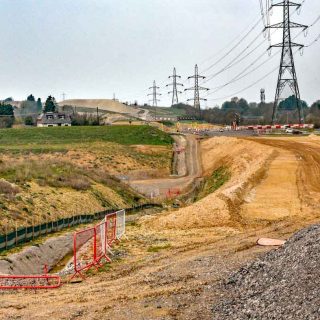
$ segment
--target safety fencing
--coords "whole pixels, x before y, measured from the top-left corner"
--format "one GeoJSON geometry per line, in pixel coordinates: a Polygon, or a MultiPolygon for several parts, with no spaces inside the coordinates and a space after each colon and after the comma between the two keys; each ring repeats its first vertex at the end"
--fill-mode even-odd
{"type": "MultiPolygon", "coordinates": [[[[100,220],[105,217],[105,216],[114,212],[114,209],[110,209],[92,214],[75,215],[71,217],[48,222],[37,225],[23,227],[17,228],[13,231],[2,235],[0,233],[0,252],[6,250],[13,248],[17,246],[31,241],[42,236],[68,228],[83,224],[91,223],[94,221],[100,220]]],[[[131,212],[136,210],[140,210],[155,207],[161,207],[157,204],[144,204],[142,205],[136,206],[126,209],[126,212],[131,212]]]]}
{"type": "Polygon", "coordinates": [[[111,262],[111,258],[108,256],[113,254],[111,248],[114,242],[120,240],[125,234],[125,225],[126,221],[125,214],[125,210],[120,210],[114,213],[107,214],[102,221],[93,227],[75,232],[73,238],[74,242],[73,255],[73,262],[74,272],[70,280],[78,276],[84,278],[83,272],[87,271],[92,268],[96,268],[97,269],[102,266],[103,259],[107,262],[111,262]]]}
{"type": "Polygon", "coordinates": [[[51,275],[45,274],[47,275],[0,275],[0,290],[7,290],[28,289],[32,289],[36,290],[41,289],[53,289],[61,287],[61,278],[56,275],[51,275]]]}
{"type": "Polygon", "coordinates": [[[181,194],[181,190],[177,188],[171,188],[173,189],[169,189],[166,193],[166,196],[168,199],[182,195],[181,194]]]}

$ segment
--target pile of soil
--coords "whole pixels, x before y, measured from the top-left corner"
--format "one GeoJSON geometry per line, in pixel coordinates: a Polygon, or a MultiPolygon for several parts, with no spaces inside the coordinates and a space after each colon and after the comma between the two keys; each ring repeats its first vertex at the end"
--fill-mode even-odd
{"type": "Polygon", "coordinates": [[[320,319],[320,225],[315,225],[300,231],[290,238],[284,246],[276,250],[270,252],[258,260],[243,267],[222,284],[224,294],[221,301],[213,307],[213,319],[217,319],[221,320],[226,319],[277,319],[312,320],[320,319]]]}

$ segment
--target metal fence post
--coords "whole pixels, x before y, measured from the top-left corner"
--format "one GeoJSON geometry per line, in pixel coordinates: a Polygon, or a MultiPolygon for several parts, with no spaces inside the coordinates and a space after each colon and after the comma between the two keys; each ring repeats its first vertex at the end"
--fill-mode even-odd
{"type": "Polygon", "coordinates": [[[34,240],[34,216],[32,216],[32,240],[34,240]]]}
{"type": "Polygon", "coordinates": [[[15,243],[17,247],[18,242],[17,227],[17,222],[15,222],[15,243]]]}
{"type": "Polygon", "coordinates": [[[7,240],[8,236],[7,223],[5,226],[5,247],[7,251],[8,238],[7,240]]]}

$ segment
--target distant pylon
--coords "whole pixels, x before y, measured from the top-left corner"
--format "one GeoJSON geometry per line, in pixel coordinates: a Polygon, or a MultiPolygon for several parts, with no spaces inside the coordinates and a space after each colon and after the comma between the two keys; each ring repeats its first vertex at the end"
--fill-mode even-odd
{"type": "Polygon", "coordinates": [[[279,100],[283,100],[281,96],[286,86],[291,90],[295,97],[299,118],[299,123],[304,122],[304,117],[300,99],[300,95],[297,77],[295,67],[292,48],[295,47],[302,49],[304,45],[292,42],[291,35],[291,28],[303,28],[305,31],[308,27],[307,26],[290,21],[290,7],[295,7],[300,8],[302,4],[295,3],[290,0],[284,0],[280,2],[272,4],[269,10],[270,10],[274,7],[283,7],[283,21],[272,25],[267,25],[265,29],[283,29],[283,37],[282,42],[269,47],[270,50],[273,47],[282,48],[281,60],[280,65],[276,91],[272,119],[272,124],[277,120],[279,100]]]}
{"type": "Polygon", "coordinates": [[[196,63],[195,68],[195,74],[192,76],[188,77],[188,79],[193,79],[195,80],[194,87],[188,88],[184,90],[186,91],[190,90],[194,91],[194,98],[186,100],[189,101],[194,101],[194,107],[199,113],[200,114],[201,109],[200,102],[201,100],[205,101],[208,99],[201,98],[200,95],[200,90],[204,90],[206,91],[210,90],[208,88],[200,87],[199,84],[199,79],[205,79],[205,77],[200,75],[199,74],[198,70],[198,66],[196,63]]]}
{"type": "Polygon", "coordinates": [[[177,86],[183,86],[183,84],[177,82],[177,78],[181,79],[181,76],[178,76],[176,73],[176,68],[174,68],[173,71],[173,75],[168,77],[170,78],[169,79],[173,78],[172,79],[172,83],[166,85],[166,87],[172,86],[173,87],[172,91],[169,91],[168,94],[171,94],[172,92],[172,105],[177,104],[179,103],[178,94],[180,94],[183,92],[179,91],[178,92],[177,86]]]}
{"type": "Polygon", "coordinates": [[[152,89],[152,93],[147,95],[149,96],[153,96],[152,103],[153,103],[152,105],[153,107],[157,107],[157,103],[160,101],[157,97],[161,95],[160,93],[157,93],[157,90],[161,88],[157,87],[156,82],[155,80],[153,83],[153,86],[149,88],[149,90],[152,89]]]}
{"type": "Polygon", "coordinates": [[[260,91],[260,100],[261,104],[264,104],[266,100],[265,91],[266,90],[262,88],[260,91]]]}
{"type": "Polygon", "coordinates": [[[62,93],[61,95],[62,97],[62,101],[65,101],[66,97],[66,93],[62,93]]]}

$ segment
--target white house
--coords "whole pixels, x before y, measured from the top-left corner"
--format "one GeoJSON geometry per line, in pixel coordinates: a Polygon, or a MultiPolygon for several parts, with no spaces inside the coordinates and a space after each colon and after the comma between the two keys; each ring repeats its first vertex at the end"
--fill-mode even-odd
{"type": "Polygon", "coordinates": [[[64,113],[56,112],[45,112],[47,113],[43,113],[38,117],[37,122],[37,127],[47,127],[66,126],[71,126],[71,120],[70,115],[64,113]]]}

